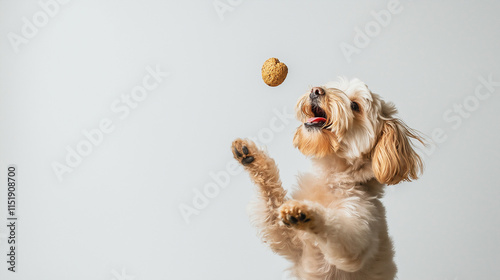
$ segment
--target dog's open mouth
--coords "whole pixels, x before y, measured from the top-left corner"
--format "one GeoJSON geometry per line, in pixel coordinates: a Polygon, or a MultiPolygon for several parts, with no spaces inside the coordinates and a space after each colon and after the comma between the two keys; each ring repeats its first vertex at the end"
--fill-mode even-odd
{"type": "Polygon", "coordinates": [[[320,107],[316,105],[313,104],[311,108],[312,113],[313,111],[314,117],[308,119],[306,123],[303,124],[307,127],[315,127],[322,128],[325,124],[327,120],[327,116],[325,111],[320,107]]]}

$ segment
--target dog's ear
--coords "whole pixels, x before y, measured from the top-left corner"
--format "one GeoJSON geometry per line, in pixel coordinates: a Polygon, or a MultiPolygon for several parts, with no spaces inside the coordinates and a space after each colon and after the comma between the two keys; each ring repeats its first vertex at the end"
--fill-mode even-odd
{"type": "Polygon", "coordinates": [[[391,119],[385,121],[378,141],[372,153],[372,168],[377,179],[381,183],[392,185],[396,184],[402,181],[411,181],[417,179],[423,168],[423,163],[420,157],[415,151],[412,145],[411,139],[414,139],[425,145],[423,138],[416,132],[409,128],[400,119],[391,119]]]}

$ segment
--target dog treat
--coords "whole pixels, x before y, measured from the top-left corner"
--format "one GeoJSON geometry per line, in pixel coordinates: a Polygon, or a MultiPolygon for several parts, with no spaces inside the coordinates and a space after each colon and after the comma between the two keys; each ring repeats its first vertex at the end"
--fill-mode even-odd
{"type": "Polygon", "coordinates": [[[287,66],[276,58],[271,58],[266,60],[262,67],[262,78],[265,83],[270,86],[274,87],[280,85],[285,79],[287,75],[288,71],[287,66]]]}

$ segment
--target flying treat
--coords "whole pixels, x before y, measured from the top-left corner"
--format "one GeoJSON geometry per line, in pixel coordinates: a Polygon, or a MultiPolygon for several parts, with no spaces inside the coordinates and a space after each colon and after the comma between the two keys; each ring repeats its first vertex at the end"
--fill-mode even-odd
{"type": "Polygon", "coordinates": [[[287,66],[276,58],[271,58],[266,60],[262,67],[262,78],[265,83],[270,86],[274,87],[280,85],[286,78],[288,71],[287,66]]]}

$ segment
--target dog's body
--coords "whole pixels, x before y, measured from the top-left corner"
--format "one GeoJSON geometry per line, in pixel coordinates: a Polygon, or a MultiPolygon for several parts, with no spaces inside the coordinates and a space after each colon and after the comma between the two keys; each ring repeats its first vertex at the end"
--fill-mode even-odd
{"type": "Polygon", "coordinates": [[[392,104],[383,102],[379,96],[371,93],[361,81],[355,79],[350,81],[345,80],[314,88],[300,99],[297,108],[298,118],[304,123],[297,130],[293,143],[305,155],[312,157],[316,173],[301,175],[297,190],[288,199],[279,179],[279,172],[274,160],[250,141],[238,139],[233,142],[233,153],[236,159],[241,162],[259,188],[260,199],[253,205],[253,220],[264,240],[274,251],[294,263],[292,271],[298,278],[308,280],[320,279],[351,280],[393,280],[397,270],[393,258],[394,252],[388,232],[384,208],[379,199],[383,196],[384,184],[396,184],[402,181],[416,179],[422,167],[422,162],[412,148],[410,138],[422,140],[401,121],[393,116],[397,112],[392,104]]]}

